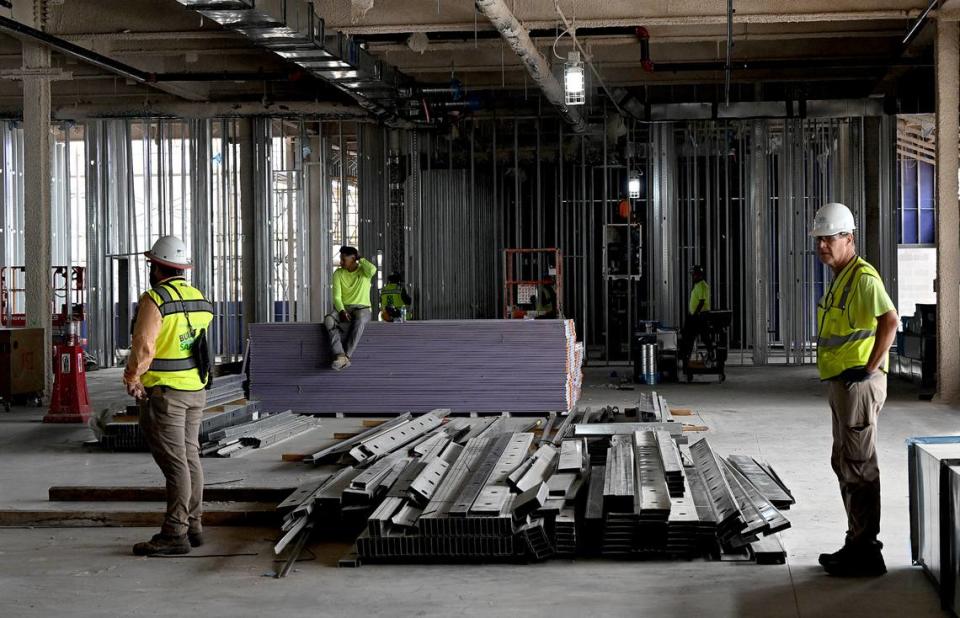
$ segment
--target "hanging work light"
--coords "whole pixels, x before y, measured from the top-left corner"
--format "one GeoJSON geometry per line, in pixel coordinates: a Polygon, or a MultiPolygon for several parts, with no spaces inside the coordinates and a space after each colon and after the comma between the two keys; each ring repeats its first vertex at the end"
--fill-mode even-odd
{"type": "Polygon", "coordinates": [[[639,172],[631,171],[628,176],[628,194],[631,199],[636,199],[640,197],[641,180],[639,172]]]}
{"type": "Polygon", "coordinates": [[[580,53],[576,51],[569,51],[564,70],[565,100],[566,105],[583,105],[585,102],[585,84],[583,63],[580,60],[580,53]]]}

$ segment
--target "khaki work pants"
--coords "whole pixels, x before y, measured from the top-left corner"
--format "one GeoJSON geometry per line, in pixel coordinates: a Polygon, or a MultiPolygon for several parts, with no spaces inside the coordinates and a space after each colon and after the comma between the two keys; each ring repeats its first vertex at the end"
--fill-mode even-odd
{"type": "Polygon", "coordinates": [[[851,543],[868,543],[876,540],[879,533],[881,512],[880,497],[880,478],[876,448],[878,418],[887,396],[887,375],[880,370],[863,382],[830,381],[829,386],[829,401],[832,412],[833,444],[831,462],[838,479],[841,493],[848,519],[847,541],[851,543]]]}
{"type": "Polygon", "coordinates": [[[164,475],[166,482],[167,510],[161,532],[169,536],[181,536],[189,532],[198,533],[202,531],[201,519],[204,480],[199,453],[199,430],[206,399],[206,391],[187,392],[161,387],[148,388],[148,399],[140,403],[139,422],[154,459],[164,475]]]}

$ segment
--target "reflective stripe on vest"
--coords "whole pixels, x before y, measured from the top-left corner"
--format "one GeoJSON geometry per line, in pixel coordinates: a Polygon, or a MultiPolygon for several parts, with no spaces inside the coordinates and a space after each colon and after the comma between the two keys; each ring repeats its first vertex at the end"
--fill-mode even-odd
{"type": "Polygon", "coordinates": [[[849,342],[867,339],[875,336],[877,330],[858,330],[844,336],[820,337],[817,342],[818,347],[837,347],[849,342]]]}
{"type": "Polygon", "coordinates": [[[865,276],[880,278],[879,273],[868,263],[858,256],[854,262],[847,266],[834,281],[817,306],[818,337],[817,360],[818,371],[822,380],[834,379],[848,369],[863,367],[867,364],[876,340],[876,318],[873,316],[871,323],[852,323],[853,317],[850,312],[850,305],[856,303],[860,279],[865,276]]]}
{"type": "Polygon", "coordinates": [[[156,355],[147,372],[141,378],[144,387],[163,386],[182,391],[200,391],[206,386],[200,379],[196,364],[192,356],[192,347],[195,339],[200,330],[208,329],[213,317],[213,306],[199,290],[190,286],[180,277],[163,282],[147,292],[146,296],[156,304],[162,317],[162,326],[156,340],[156,355]]]}
{"type": "Polygon", "coordinates": [[[209,301],[203,300],[186,300],[181,303],[178,298],[175,302],[167,301],[160,307],[161,313],[164,316],[176,313],[190,312],[188,313],[203,312],[213,314],[213,306],[209,301]]]}

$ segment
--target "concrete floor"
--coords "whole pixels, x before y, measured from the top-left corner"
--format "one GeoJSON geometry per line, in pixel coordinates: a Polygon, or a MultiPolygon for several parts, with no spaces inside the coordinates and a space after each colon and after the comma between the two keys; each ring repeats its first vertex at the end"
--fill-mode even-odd
{"type": "MultiPolygon", "coordinates": [[[[883,478],[883,538],[889,574],[878,579],[840,580],[825,576],[815,561],[819,552],[834,549],[843,541],[844,516],[829,462],[829,424],[823,389],[811,368],[772,367],[760,369],[730,368],[726,384],[663,385],[658,389],[674,407],[693,407],[710,430],[703,433],[722,454],[741,453],[760,456],[774,465],[799,500],[786,514],[794,526],[780,536],[789,553],[787,566],[760,566],[748,563],[575,560],[554,560],[538,565],[427,566],[365,566],[359,569],[337,569],[336,562],[349,545],[318,542],[286,580],[266,576],[275,569],[271,549],[275,529],[209,527],[209,545],[187,558],[138,558],[130,555],[130,546],[155,531],[141,528],[0,528],[0,616],[46,616],[65,611],[75,616],[172,616],[190,612],[212,616],[274,613],[285,616],[352,615],[377,616],[413,615],[610,616],[941,616],[933,586],[910,561],[905,437],[958,433],[960,411],[918,400],[907,384],[892,378],[890,397],[880,421],[880,455],[883,478]]],[[[85,428],[38,425],[40,411],[16,408],[10,415],[0,414],[0,509],[63,508],[46,502],[46,490],[51,484],[159,484],[160,476],[147,455],[87,451],[80,444],[91,436],[85,428]]],[[[327,421],[312,434],[238,460],[205,460],[207,482],[292,483],[311,477],[310,468],[279,462],[279,453],[322,446],[333,429],[350,422],[327,421]]],[[[589,370],[584,405],[629,405],[638,392],[605,388],[608,370],[589,370]]],[[[118,400],[114,372],[91,373],[91,388],[96,406],[118,400]]]]}

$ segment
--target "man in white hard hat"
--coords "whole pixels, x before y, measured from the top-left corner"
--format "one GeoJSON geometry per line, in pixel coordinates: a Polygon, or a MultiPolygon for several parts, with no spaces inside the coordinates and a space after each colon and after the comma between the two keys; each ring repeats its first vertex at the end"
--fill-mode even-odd
{"type": "Polygon", "coordinates": [[[161,532],[148,541],[136,544],[133,549],[135,555],[172,555],[189,553],[190,549],[203,544],[201,518],[203,475],[199,455],[199,430],[209,377],[209,362],[206,355],[206,331],[213,317],[213,306],[199,290],[187,284],[183,273],[192,267],[184,242],[173,236],[163,236],[145,254],[150,267],[149,278],[151,288],[140,297],[133,329],[132,346],[122,378],[128,393],[140,403],[139,422],[151,452],[166,480],[167,509],[161,532]]]}
{"type": "Polygon", "coordinates": [[[828,381],[832,423],[833,444],[831,462],[838,479],[848,522],[845,544],[838,552],[820,555],[819,562],[829,574],[841,576],[877,576],[886,572],[878,537],[880,526],[880,480],[876,448],[878,419],[887,395],[886,369],[888,356],[899,322],[897,312],[876,269],[857,255],[854,233],[856,228],[852,212],[840,203],[829,203],[820,208],[816,214],[810,236],[814,237],[819,259],[833,271],[834,277],[818,305],[817,365],[821,380],[828,381]]]}

